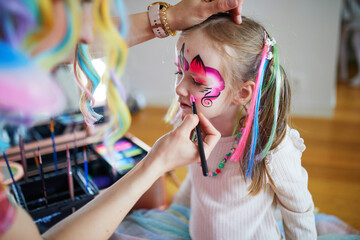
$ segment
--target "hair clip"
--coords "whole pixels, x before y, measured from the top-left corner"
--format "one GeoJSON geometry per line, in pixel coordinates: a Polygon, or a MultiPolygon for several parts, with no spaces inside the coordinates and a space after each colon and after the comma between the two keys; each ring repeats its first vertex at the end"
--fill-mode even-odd
{"type": "Polygon", "coordinates": [[[267,37],[265,41],[265,45],[269,46],[268,47],[268,51],[266,57],[266,59],[271,60],[273,58],[273,54],[270,50],[270,48],[276,44],[276,42],[275,38],[270,39],[270,38],[267,37]]]}
{"type": "Polygon", "coordinates": [[[273,57],[273,53],[272,52],[268,52],[266,56],[266,59],[271,60],[273,57]]]}
{"type": "Polygon", "coordinates": [[[266,38],[266,39],[265,43],[268,47],[273,46],[277,43],[276,42],[275,38],[269,39],[271,38],[266,38]]]}

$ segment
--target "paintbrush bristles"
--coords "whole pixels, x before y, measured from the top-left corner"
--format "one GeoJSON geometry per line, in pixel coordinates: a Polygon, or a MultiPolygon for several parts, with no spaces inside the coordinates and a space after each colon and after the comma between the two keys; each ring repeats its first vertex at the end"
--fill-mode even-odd
{"type": "Polygon", "coordinates": [[[52,134],[54,131],[54,125],[53,120],[50,120],[50,130],[52,134]]]}

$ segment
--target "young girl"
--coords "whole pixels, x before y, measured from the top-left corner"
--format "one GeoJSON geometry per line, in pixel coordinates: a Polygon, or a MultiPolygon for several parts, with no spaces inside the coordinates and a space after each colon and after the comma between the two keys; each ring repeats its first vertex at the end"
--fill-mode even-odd
{"type": "Polygon", "coordinates": [[[284,71],[279,64],[275,41],[260,24],[244,17],[241,25],[233,24],[227,15],[216,15],[204,22],[183,32],[177,43],[177,53],[176,64],[177,68],[176,91],[181,118],[192,112],[190,98],[192,94],[196,99],[197,111],[205,115],[220,133],[222,137],[207,160],[210,177],[204,177],[199,164],[190,165],[188,174],[173,203],[190,206],[191,212],[189,228],[191,239],[281,239],[281,234],[274,213],[278,206],[282,215],[285,235],[286,239],[316,239],[316,232],[312,198],[307,188],[308,174],[301,165],[301,156],[305,146],[297,131],[288,127],[288,118],[290,102],[290,87],[284,71]]]}

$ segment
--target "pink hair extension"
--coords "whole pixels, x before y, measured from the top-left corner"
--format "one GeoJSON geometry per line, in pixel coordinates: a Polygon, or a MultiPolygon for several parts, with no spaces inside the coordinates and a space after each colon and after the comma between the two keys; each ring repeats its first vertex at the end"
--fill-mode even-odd
{"type": "MultiPolygon", "coordinates": [[[[231,161],[235,161],[235,162],[239,161],[240,157],[243,155],[245,146],[252,128],[252,124],[253,122],[256,103],[256,100],[258,97],[260,86],[260,79],[262,74],[261,74],[264,67],[266,57],[268,49],[268,47],[265,43],[262,53],[262,55],[261,60],[255,83],[255,88],[251,101],[249,109],[248,116],[246,123],[245,129],[237,148],[235,150],[230,159],[231,161]]],[[[265,38],[266,40],[266,35],[265,38]]]]}

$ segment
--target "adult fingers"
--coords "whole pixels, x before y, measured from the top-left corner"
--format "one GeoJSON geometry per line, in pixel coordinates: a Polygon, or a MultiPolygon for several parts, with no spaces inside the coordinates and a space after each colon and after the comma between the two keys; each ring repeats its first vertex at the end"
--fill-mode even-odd
{"type": "Polygon", "coordinates": [[[192,131],[196,126],[199,122],[199,118],[194,114],[189,114],[187,115],[186,115],[183,121],[175,130],[176,131],[180,132],[184,134],[188,137],[192,131]]]}
{"type": "Polygon", "coordinates": [[[242,15],[243,1],[244,0],[237,0],[238,2],[238,3],[237,7],[234,8],[230,10],[230,14],[234,22],[238,24],[241,24],[242,20],[241,13],[242,15]]]}
{"type": "Polygon", "coordinates": [[[204,143],[208,146],[208,151],[211,151],[215,146],[219,140],[221,135],[220,134],[219,132],[210,122],[201,112],[198,116],[199,116],[199,118],[200,124],[204,133],[204,137],[203,139],[204,143]]]}
{"type": "Polygon", "coordinates": [[[239,4],[239,0],[214,0],[216,1],[211,1],[207,3],[207,6],[208,8],[211,12],[211,14],[214,14],[218,12],[224,12],[229,11],[238,7],[239,4]]]}

